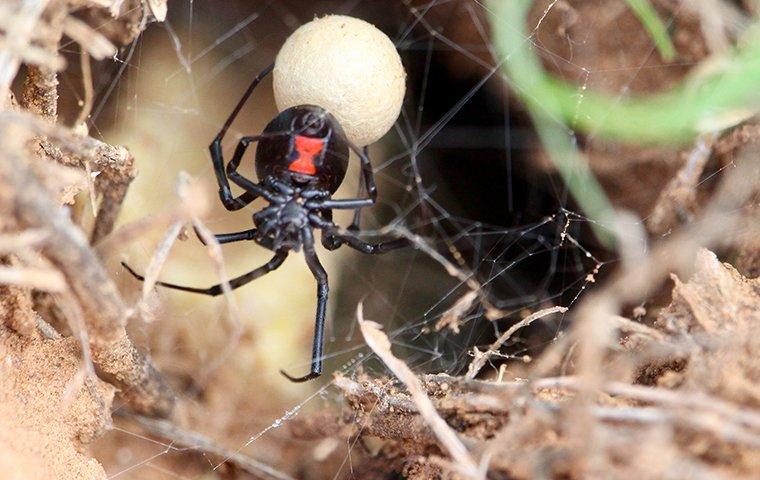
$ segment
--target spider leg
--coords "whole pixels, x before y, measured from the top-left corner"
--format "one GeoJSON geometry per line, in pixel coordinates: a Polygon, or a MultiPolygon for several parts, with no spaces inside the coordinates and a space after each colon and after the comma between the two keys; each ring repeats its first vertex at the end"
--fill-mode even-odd
{"type": "MultiPolygon", "coordinates": [[[[335,236],[323,229],[321,236],[321,242],[324,248],[330,251],[334,250],[343,245],[343,242],[336,238],[335,236]]],[[[323,224],[333,225],[332,222],[332,210],[326,210],[322,212],[322,217],[315,215],[310,215],[311,222],[321,228],[323,224]]]]}
{"type": "Polygon", "coordinates": [[[369,150],[366,146],[361,150],[349,141],[349,146],[359,156],[361,164],[361,173],[364,180],[364,185],[366,189],[368,197],[372,202],[374,204],[377,198],[377,190],[372,167],[369,157],[369,150]]]}
{"type": "Polygon", "coordinates": [[[311,229],[307,227],[303,229],[301,234],[306,262],[317,282],[317,304],[310,373],[301,377],[294,377],[281,370],[280,373],[293,382],[304,382],[315,378],[321,375],[322,369],[323,346],[325,321],[329,288],[328,283],[328,277],[326,272],[319,261],[314,248],[314,239],[311,229]]]}
{"type": "MultiPolygon", "coordinates": [[[[260,185],[246,178],[235,170],[228,168],[227,171],[227,175],[230,181],[231,181],[245,190],[251,192],[255,192],[256,197],[261,196],[270,202],[280,204],[285,203],[285,200],[282,196],[272,192],[267,188],[260,185]]],[[[250,138],[254,138],[252,137],[244,137],[244,140],[250,138]]]]}
{"type": "MultiPolygon", "coordinates": [[[[219,243],[222,244],[248,240],[254,240],[258,229],[252,229],[239,232],[221,234],[214,234],[214,236],[219,243]]],[[[207,245],[197,228],[194,226],[193,228],[199,240],[203,245],[207,245]]]]}
{"type": "Polygon", "coordinates": [[[380,254],[411,245],[411,241],[404,237],[377,243],[373,243],[364,241],[359,238],[352,232],[344,233],[339,231],[337,226],[326,218],[319,217],[318,215],[310,214],[309,219],[311,223],[322,230],[325,237],[333,239],[339,246],[345,243],[350,247],[367,254],[380,254]]]}
{"type": "Polygon", "coordinates": [[[228,118],[217,136],[218,139],[222,139],[237,116],[257,86],[267,75],[273,71],[275,65],[272,63],[259,73],[254,79],[228,118]]]}
{"type": "Polygon", "coordinates": [[[282,134],[263,134],[254,136],[243,136],[237,146],[232,158],[222,173],[225,177],[226,187],[220,187],[220,193],[223,203],[227,191],[231,197],[228,180],[229,180],[247,191],[235,200],[244,199],[247,203],[232,208],[225,206],[230,210],[236,210],[246,205],[260,196],[266,198],[269,202],[282,203],[285,201],[283,197],[273,192],[271,188],[255,183],[241,175],[237,170],[244,155],[249,145],[262,139],[278,136],[282,134]]]}
{"type": "Polygon", "coordinates": [[[263,185],[255,184],[237,172],[241,161],[249,145],[254,142],[269,138],[279,137],[285,135],[280,133],[263,133],[263,134],[252,136],[245,136],[240,139],[232,158],[226,167],[226,174],[228,178],[238,185],[249,191],[254,191],[258,195],[262,196],[271,202],[280,203],[285,203],[285,198],[281,195],[277,195],[277,191],[283,192],[287,195],[292,195],[294,190],[283,183],[276,180],[270,179],[263,185]]]}
{"type": "Polygon", "coordinates": [[[246,189],[247,191],[237,198],[232,195],[230,188],[229,181],[225,173],[223,152],[222,151],[222,141],[229,128],[261,80],[273,70],[274,63],[263,70],[252,82],[224,124],[222,128],[209,146],[214,171],[219,188],[219,193],[220,199],[226,208],[231,211],[238,210],[242,208],[257,198],[262,193],[257,189],[246,189]]]}
{"type": "Polygon", "coordinates": [[[336,233],[338,232],[332,234],[350,247],[355,249],[363,253],[372,255],[385,253],[389,251],[409,246],[412,242],[408,239],[404,237],[398,238],[391,240],[375,243],[367,242],[355,236],[351,233],[346,234],[336,233]]]}
{"type": "MultiPolygon", "coordinates": [[[[361,227],[361,218],[362,208],[357,208],[354,213],[352,223],[348,226],[348,231],[353,232],[359,231],[361,227]]],[[[365,185],[360,177],[358,185],[357,197],[362,197],[365,185]]],[[[363,149],[364,156],[369,159],[369,150],[366,145],[363,149]]],[[[373,177],[373,183],[374,181],[374,176],[372,172],[371,174],[373,177]]],[[[370,170],[371,173],[371,167],[370,170]]]]}
{"type": "Polygon", "coordinates": [[[375,203],[370,199],[347,199],[333,200],[331,199],[322,201],[310,202],[306,204],[307,208],[316,209],[347,209],[349,210],[358,209],[371,206],[375,203]]]}
{"type": "MultiPolygon", "coordinates": [[[[252,281],[257,279],[279,267],[284,261],[287,256],[287,252],[277,252],[271,260],[264,265],[231,280],[229,283],[232,290],[236,289],[252,281]]],[[[218,284],[208,288],[201,288],[184,286],[165,282],[156,282],[156,285],[176,290],[213,296],[217,296],[223,294],[222,284],[218,284]]],[[[136,278],[141,281],[145,280],[144,276],[140,275],[124,262],[121,262],[122,266],[131,274],[136,278]]]]}
{"type": "MultiPolygon", "coordinates": [[[[374,205],[377,198],[377,190],[374,175],[369,157],[368,156],[368,148],[360,149],[354,144],[347,140],[350,149],[354,151],[359,156],[361,164],[361,174],[364,184],[363,186],[367,193],[367,198],[340,199],[336,200],[330,199],[307,202],[306,206],[310,208],[335,209],[359,209],[374,205]]],[[[353,221],[356,221],[356,214],[353,221]]]]}

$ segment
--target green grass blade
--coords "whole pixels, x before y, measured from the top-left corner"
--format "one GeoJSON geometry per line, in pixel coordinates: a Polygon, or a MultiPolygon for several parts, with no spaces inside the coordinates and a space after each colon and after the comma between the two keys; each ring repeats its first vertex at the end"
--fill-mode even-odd
{"type": "Polygon", "coordinates": [[[760,109],[760,34],[756,28],[746,32],[742,47],[724,60],[720,71],[690,83],[686,83],[668,92],[639,97],[624,97],[580,90],[578,86],[550,76],[544,70],[525,31],[526,14],[532,2],[528,0],[496,1],[489,2],[494,43],[501,57],[505,59],[504,68],[514,89],[526,103],[544,111],[548,117],[571,126],[575,129],[602,138],[636,144],[673,144],[687,142],[699,134],[726,123],[726,119],[734,118],[760,109]]]}
{"type": "Polygon", "coordinates": [[[663,59],[667,61],[671,61],[675,58],[676,52],[668,34],[666,26],[659,17],[656,11],[648,0],[626,0],[627,4],[648,32],[663,59]]]}

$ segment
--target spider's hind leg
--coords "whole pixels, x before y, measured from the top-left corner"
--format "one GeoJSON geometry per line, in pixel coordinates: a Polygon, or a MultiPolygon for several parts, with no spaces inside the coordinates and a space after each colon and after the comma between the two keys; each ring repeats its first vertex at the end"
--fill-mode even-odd
{"type": "MultiPolygon", "coordinates": [[[[223,244],[249,240],[254,240],[258,230],[256,228],[239,232],[220,234],[213,234],[219,244],[223,244]]],[[[197,227],[193,226],[196,236],[203,245],[207,245],[207,244],[200,233],[197,227]]]]}
{"type": "Polygon", "coordinates": [[[355,249],[363,253],[372,255],[379,254],[409,246],[413,243],[408,239],[403,237],[376,243],[367,242],[351,234],[339,234],[338,232],[335,236],[350,247],[355,249]]]}
{"type": "MultiPolygon", "coordinates": [[[[262,266],[255,269],[247,273],[232,279],[229,282],[230,288],[234,290],[250,282],[259,278],[281,266],[287,256],[287,252],[277,252],[271,260],[262,266]]],[[[193,293],[215,296],[221,295],[223,292],[222,283],[206,288],[191,287],[165,282],[156,282],[156,285],[171,289],[193,293]]],[[[139,280],[144,281],[145,277],[139,274],[127,264],[121,261],[122,266],[132,275],[139,280]]]]}
{"type": "Polygon", "coordinates": [[[302,240],[306,262],[317,282],[317,306],[315,318],[315,325],[310,372],[304,376],[300,377],[294,377],[281,370],[280,373],[293,382],[304,382],[319,377],[322,372],[324,335],[325,320],[327,308],[328,294],[329,290],[327,273],[322,266],[316,254],[313,235],[310,229],[307,228],[302,231],[302,240]]]}

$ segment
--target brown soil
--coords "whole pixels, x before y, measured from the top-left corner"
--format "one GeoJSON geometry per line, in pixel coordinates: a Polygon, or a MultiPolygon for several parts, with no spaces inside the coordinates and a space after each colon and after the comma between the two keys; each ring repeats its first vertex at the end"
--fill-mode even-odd
{"type": "Polygon", "coordinates": [[[0,369],[0,445],[0,470],[3,479],[105,479],[106,475],[99,462],[86,453],[86,446],[110,428],[111,422],[110,414],[114,388],[96,378],[89,378],[77,389],[77,376],[82,365],[80,353],[75,338],[45,339],[38,337],[22,337],[5,327],[0,326],[0,356],[4,359],[0,369]]]}
{"type": "MultiPolygon", "coordinates": [[[[685,283],[675,277],[672,303],[657,316],[657,329],[645,336],[621,335],[623,349],[607,357],[610,366],[625,360],[645,359],[637,367],[639,372],[649,369],[649,382],[675,393],[667,402],[630,398],[624,394],[598,396],[597,404],[627,412],[628,421],[621,417],[596,424],[607,443],[598,446],[597,466],[584,465],[585,447],[574,440],[573,433],[583,419],[573,417],[571,407],[550,413],[556,407],[573,403],[577,390],[555,386],[529,390],[523,380],[506,379],[502,382],[483,382],[439,375],[425,376],[425,386],[439,413],[465,439],[473,452],[490,452],[491,474],[498,478],[535,479],[538,469],[551,473],[549,478],[581,478],[583,470],[608,478],[665,478],[678,462],[690,462],[695,469],[719,477],[750,478],[760,469],[760,448],[733,435],[740,434],[710,411],[726,401],[755,410],[759,404],[760,371],[757,362],[760,346],[752,332],[760,322],[760,280],[747,280],[729,265],[720,263],[712,252],[700,252],[694,275],[685,283]],[[642,419],[655,407],[673,416],[670,424],[650,424],[642,419]],[[670,431],[670,440],[663,438],[662,427],[670,431]],[[656,364],[677,367],[652,369],[656,364]]],[[[382,478],[373,473],[377,461],[400,465],[410,478],[449,477],[431,458],[443,455],[440,443],[422,420],[408,394],[392,381],[363,378],[354,380],[340,377],[335,381],[346,397],[346,405],[340,421],[348,430],[341,435],[373,439],[374,451],[365,451],[368,463],[358,462],[353,472],[361,478],[382,478]]],[[[293,431],[300,439],[323,435],[321,422],[298,422],[293,431]]],[[[326,425],[337,420],[324,418],[326,425]]]]}

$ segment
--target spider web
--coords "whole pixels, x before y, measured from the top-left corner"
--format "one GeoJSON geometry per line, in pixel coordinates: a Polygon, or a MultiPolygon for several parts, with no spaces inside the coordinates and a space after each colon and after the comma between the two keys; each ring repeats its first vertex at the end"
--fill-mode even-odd
{"type": "MultiPolygon", "coordinates": [[[[381,322],[392,341],[394,352],[417,372],[464,373],[474,347],[483,348],[524,314],[552,305],[572,306],[608,264],[593,253],[599,250],[589,231],[589,221],[575,208],[564,186],[547,167],[533,166],[531,177],[524,172],[540,153],[525,116],[503,90],[500,65],[487,38],[485,6],[479,1],[442,0],[381,2],[358,0],[323,2],[217,2],[193,0],[173,3],[167,23],[151,25],[146,33],[120,53],[101,74],[92,132],[131,147],[141,173],[129,195],[123,222],[141,218],[170,202],[180,170],[206,181],[216,205],[207,146],[250,79],[273,59],[279,45],[299,25],[323,13],[353,14],[376,22],[395,42],[411,77],[403,112],[394,129],[371,152],[379,187],[380,204],[363,215],[366,239],[409,231],[428,246],[371,258],[346,249],[318,254],[331,276],[324,381],[292,386],[277,374],[278,365],[295,374],[308,370],[315,286],[299,255],[292,255],[283,269],[235,293],[247,332],[233,351],[211,372],[199,373],[230,340],[223,301],[160,290],[154,299],[154,321],[135,328],[138,343],[148,346],[162,371],[174,379],[183,402],[188,403],[189,426],[277,469],[280,449],[293,448],[289,433],[282,427],[293,419],[326,407],[337,408],[341,395],[329,379],[332,373],[386,375],[383,365],[370,353],[357,330],[354,314],[358,302],[364,302],[366,318],[381,322]],[[473,288],[470,279],[501,314],[499,322],[486,319],[484,306],[477,302],[457,319],[459,333],[438,325],[449,309],[473,288]]],[[[120,425],[95,448],[110,478],[222,478],[220,458],[199,454],[186,461],[187,447],[153,439],[137,425],[120,425]]],[[[216,282],[213,265],[200,245],[191,240],[176,245],[161,278],[200,287],[216,282]]],[[[533,355],[561,334],[565,319],[556,315],[505,347],[484,373],[493,374],[504,361],[533,355]]],[[[229,152],[241,136],[259,132],[276,113],[271,98],[271,81],[264,82],[232,129],[224,149],[229,152]]],[[[565,2],[547,1],[525,38],[552,60],[576,71],[581,103],[587,84],[608,72],[553,57],[534,38],[543,20],[565,2]]],[[[250,245],[231,245],[223,250],[228,270],[233,277],[265,262],[269,255],[250,245]]],[[[206,226],[218,233],[250,228],[250,209],[232,215],[215,205],[206,226]]],[[[351,477],[354,443],[330,446],[326,440],[302,455],[317,455],[321,447],[343,458],[324,478],[351,477]]],[[[128,258],[148,260],[161,234],[138,241],[128,258]]],[[[351,170],[340,192],[344,198],[355,191],[358,174],[351,170]]],[[[642,65],[627,72],[633,82],[642,65]]],[[[348,217],[337,216],[338,223],[346,225],[348,217]]]]}

